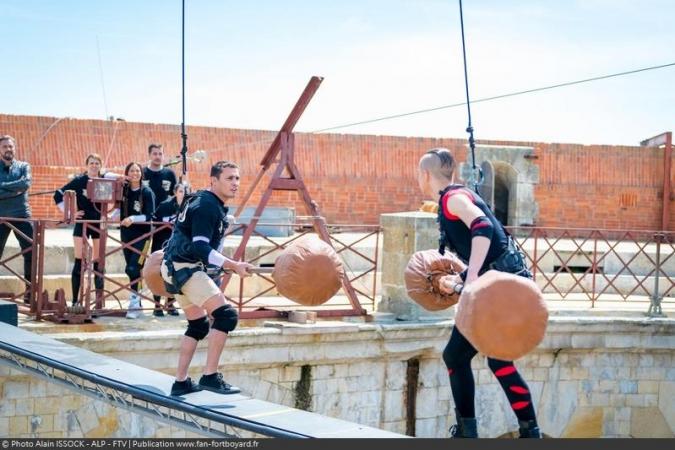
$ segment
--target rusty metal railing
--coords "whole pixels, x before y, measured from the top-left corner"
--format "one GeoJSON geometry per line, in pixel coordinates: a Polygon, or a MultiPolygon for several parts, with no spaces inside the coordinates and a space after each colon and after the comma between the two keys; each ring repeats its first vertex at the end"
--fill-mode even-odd
{"type": "MultiPolygon", "coordinates": [[[[519,227],[508,228],[523,251],[537,282],[548,299],[589,301],[592,307],[604,301],[643,302],[648,315],[662,314],[662,304],[675,302],[675,232],[623,230],[519,227]]],[[[53,293],[44,291],[45,282],[46,230],[63,224],[59,221],[0,218],[0,224],[5,224],[31,244],[19,252],[5,250],[0,260],[0,297],[17,303],[20,313],[39,320],[53,315],[60,316],[68,307],[63,290],[53,293]],[[26,280],[18,263],[31,251],[32,280],[26,280]],[[33,234],[29,236],[17,229],[15,222],[29,221],[33,226],[33,234]]],[[[329,225],[331,242],[343,260],[351,282],[362,306],[374,309],[377,295],[379,239],[380,226],[346,225],[329,225]]],[[[267,274],[258,274],[230,285],[224,293],[239,310],[243,318],[279,317],[294,309],[309,309],[277,296],[273,279],[267,274]]],[[[92,278],[97,275],[103,276],[112,289],[98,293],[98,300],[113,300],[113,308],[105,303],[89,301],[90,314],[120,314],[124,312],[121,297],[130,290],[130,282],[120,282],[114,277],[115,273],[94,272],[92,264],[84,263],[82,294],[97,295],[92,278]]],[[[244,258],[255,265],[272,266],[277,253],[310,231],[301,224],[264,224],[257,225],[284,225],[300,231],[284,238],[271,238],[254,231],[255,241],[249,247],[244,258]]],[[[325,316],[339,316],[351,306],[344,296],[339,296],[317,309],[325,316]]],[[[121,244],[102,253],[106,260],[134,242],[124,244],[114,235],[108,234],[112,242],[121,244]]],[[[230,232],[228,240],[238,239],[230,235],[238,229],[244,229],[247,225],[238,225],[230,232]]],[[[171,225],[160,222],[154,232],[171,225]]],[[[145,299],[152,300],[146,290],[139,293],[145,299]]],[[[227,247],[231,257],[237,242],[227,247]]],[[[94,223],[84,223],[83,227],[100,225],[94,223]]],[[[91,258],[90,246],[84,254],[91,258]]],[[[71,273],[68,266],[62,274],[71,273]]],[[[153,235],[149,233],[137,239],[153,235]]]]}
{"type": "Polygon", "coordinates": [[[654,315],[662,314],[661,301],[672,301],[675,294],[675,232],[652,231],[521,227],[508,227],[525,254],[536,281],[545,294],[554,294],[565,300],[574,293],[590,301],[593,308],[596,302],[605,300],[640,301],[650,302],[648,313],[654,315]]]}
{"type": "MultiPolygon", "coordinates": [[[[255,274],[249,279],[239,279],[237,291],[225,290],[226,295],[238,310],[242,318],[256,318],[285,317],[289,311],[299,309],[316,311],[318,316],[329,317],[349,315],[362,315],[365,307],[374,309],[377,292],[377,275],[380,227],[376,225],[327,225],[332,246],[341,257],[347,277],[356,294],[360,308],[354,310],[342,288],[333,299],[323,305],[310,308],[298,305],[289,300],[278,297],[274,280],[271,276],[261,273],[255,274]],[[362,244],[368,249],[358,248],[358,244],[362,244]],[[366,244],[369,239],[375,242],[366,244]]],[[[259,222],[256,226],[287,227],[299,231],[288,237],[268,237],[256,230],[252,230],[252,236],[260,240],[258,245],[253,244],[248,247],[259,252],[255,254],[247,249],[244,259],[253,265],[273,266],[277,254],[302,237],[314,232],[313,228],[304,223],[265,223],[259,222]]],[[[229,237],[240,231],[244,232],[249,225],[240,224],[227,231],[229,237]]]]}

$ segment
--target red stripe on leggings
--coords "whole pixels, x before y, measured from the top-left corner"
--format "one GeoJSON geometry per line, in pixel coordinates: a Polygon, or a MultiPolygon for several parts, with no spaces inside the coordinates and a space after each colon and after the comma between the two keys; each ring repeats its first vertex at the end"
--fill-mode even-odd
{"type": "Polygon", "coordinates": [[[531,403],[528,401],[519,401],[521,402],[516,402],[511,404],[512,408],[515,410],[519,410],[524,408],[528,406],[531,403]]]}
{"type": "Polygon", "coordinates": [[[519,394],[529,394],[529,392],[527,389],[520,386],[509,386],[509,389],[513,392],[519,394]]]}
{"type": "Polygon", "coordinates": [[[516,370],[515,366],[506,366],[495,371],[495,375],[498,377],[503,377],[512,374],[516,372],[516,370]]]}

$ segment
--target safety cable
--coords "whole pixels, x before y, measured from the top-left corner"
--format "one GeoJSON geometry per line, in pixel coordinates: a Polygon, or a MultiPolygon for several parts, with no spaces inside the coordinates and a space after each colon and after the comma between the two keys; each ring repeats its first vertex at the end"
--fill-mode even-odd
{"type": "Polygon", "coordinates": [[[472,171],[471,177],[468,181],[473,183],[474,191],[478,194],[478,185],[482,183],[482,171],[476,167],[475,150],[475,141],[473,132],[474,130],[472,126],[469,91],[467,61],[466,57],[465,36],[464,32],[462,0],[459,0],[460,19],[462,44],[464,76],[465,82],[466,102],[468,117],[468,125],[465,131],[470,134],[468,140],[471,153],[472,171]],[[478,180],[476,176],[478,173],[478,180]]]}

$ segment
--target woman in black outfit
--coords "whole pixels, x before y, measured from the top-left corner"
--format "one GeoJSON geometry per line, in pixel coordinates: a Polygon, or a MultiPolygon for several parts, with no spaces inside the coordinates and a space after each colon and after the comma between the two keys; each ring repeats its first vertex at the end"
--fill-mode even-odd
{"type": "Polygon", "coordinates": [[[124,248],[123,252],[126,264],[125,271],[131,283],[132,292],[126,317],[131,319],[135,319],[142,315],[141,304],[141,299],[138,293],[138,287],[141,277],[141,270],[145,259],[145,255],[149,249],[149,236],[142,237],[151,232],[151,225],[138,222],[150,222],[155,208],[154,194],[148,187],[142,186],[142,167],[137,162],[131,162],[126,167],[124,173],[127,181],[124,187],[122,203],[120,209],[120,229],[121,241],[126,244],[131,243],[131,248],[124,248]]]}
{"type": "MultiPolygon", "coordinates": [[[[71,274],[72,300],[73,305],[77,305],[80,289],[82,265],[82,259],[83,239],[92,239],[93,268],[97,273],[99,269],[99,238],[100,224],[91,224],[86,227],[86,236],[83,236],[84,227],[80,220],[86,220],[97,221],[101,219],[100,208],[90,201],[87,196],[87,185],[90,178],[99,178],[103,176],[107,178],[115,178],[116,174],[101,174],[102,158],[97,154],[93,153],[88,155],[85,161],[86,171],[82,174],[75,176],[71,181],[55,192],[53,198],[58,208],[64,212],[64,193],[68,190],[73,190],[76,194],[77,212],[75,217],[78,221],[75,225],[73,233],[74,249],[74,263],[71,274]]],[[[95,276],[95,287],[97,291],[103,289],[104,285],[102,276],[95,276]]]]}

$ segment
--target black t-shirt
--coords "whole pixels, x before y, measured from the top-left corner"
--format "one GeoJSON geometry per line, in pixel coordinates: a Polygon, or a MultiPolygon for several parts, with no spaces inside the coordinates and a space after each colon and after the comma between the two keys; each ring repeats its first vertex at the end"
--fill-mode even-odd
{"type": "MultiPolygon", "coordinates": [[[[120,210],[120,221],[131,216],[145,215],[144,222],[148,222],[152,220],[152,216],[155,209],[155,201],[153,192],[148,188],[143,186],[139,189],[133,190],[130,188],[125,188],[125,195],[120,210]]],[[[122,230],[132,231],[137,234],[144,234],[150,231],[151,225],[141,225],[133,224],[128,227],[122,227],[122,230]]]]}
{"type": "Polygon", "coordinates": [[[177,181],[176,175],[172,169],[165,167],[159,170],[153,170],[149,167],[145,167],[143,170],[143,185],[150,188],[154,194],[156,203],[159,204],[172,195],[177,181]]]}
{"type": "Polygon", "coordinates": [[[228,226],[227,217],[228,209],[220,199],[210,191],[203,190],[187,197],[175,222],[175,227],[168,246],[172,249],[171,254],[173,261],[193,263],[200,262],[208,263],[208,253],[198,254],[194,251],[193,238],[202,237],[208,239],[209,248],[217,250],[228,226]]]}
{"type": "Polygon", "coordinates": [[[153,221],[158,222],[173,222],[175,218],[179,208],[177,201],[175,196],[167,199],[159,204],[153,214],[153,221]]]}
{"type": "Polygon", "coordinates": [[[76,192],[77,209],[84,211],[84,215],[80,220],[100,220],[101,216],[100,211],[100,207],[97,209],[87,196],[87,186],[89,179],[88,174],[85,173],[77,176],[68,183],[54,193],[53,199],[57,205],[63,202],[64,193],[68,190],[72,190],[76,192]]]}

